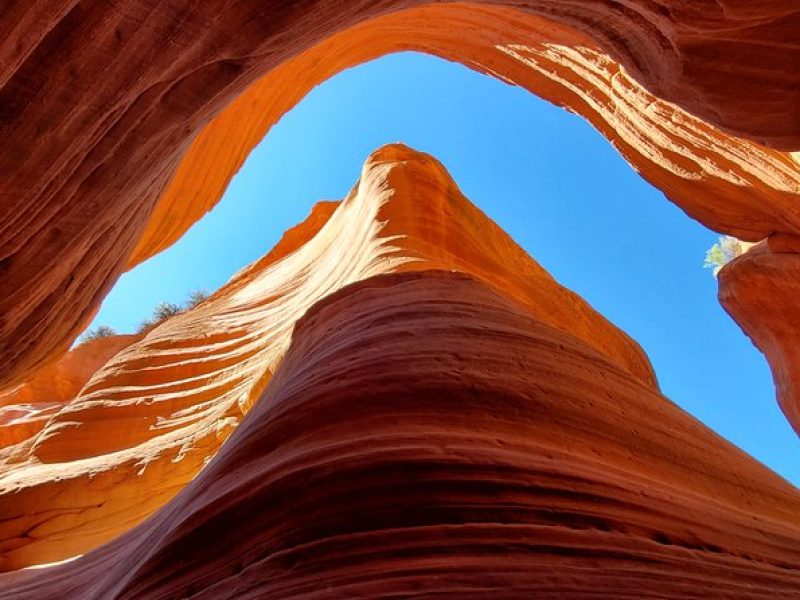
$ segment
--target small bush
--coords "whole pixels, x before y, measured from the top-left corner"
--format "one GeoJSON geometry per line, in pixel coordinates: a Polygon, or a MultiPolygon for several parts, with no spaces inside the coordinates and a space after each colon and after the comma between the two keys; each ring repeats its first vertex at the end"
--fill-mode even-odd
{"type": "Polygon", "coordinates": [[[114,329],[106,325],[100,325],[85,332],[81,337],[79,343],[83,344],[97,339],[109,337],[116,335],[117,333],[114,329]]]}
{"type": "Polygon", "coordinates": [[[177,304],[165,301],[156,305],[153,309],[151,317],[142,322],[138,328],[138,333],[144,333],[170,318],[183,312],[183,308],[177,304]]]}
{"type": "Polygon", "coordinates": [[[187,299],[186,304],[187,309],[193,308],[200,304],[209,298],[210,294],[205,290],[194,290],[189,294],[189,298],[187,299]]]}
{"type": "Polygon", "coordinates": [[[145,333],[151,329],[157,324],[151,319],[146,319],[140,323],[140,324],[137,328],[137,333],[145,333]]]}
{"type": "Polygon", "coordinates": [[[713,245],[706,253],[704,264],[704,268],[712,269],[713,276],[716,277],[721,269],[732,260],[745,252],[752,244],[745,243],[732,236],[721,236],[718,242],[713,245]]]}
{"type": "Polygon", "coordinates": [[[151,316],[142,322],[137,329],[138,333],[145,333],[168,319],[195,307],[210,297],[210,294],[204,290],[195,290],[190,293],[188,298],[183,306],[170,302],[165,301],[158,304],[154,307],[151,316]]]}
{"type": "Polygon", "coordinates": [[[152,315],[155,322],[160,322],[183,312],[183,309],[177,304],[165,301],[158,304],[154,307],[152,315]]]}

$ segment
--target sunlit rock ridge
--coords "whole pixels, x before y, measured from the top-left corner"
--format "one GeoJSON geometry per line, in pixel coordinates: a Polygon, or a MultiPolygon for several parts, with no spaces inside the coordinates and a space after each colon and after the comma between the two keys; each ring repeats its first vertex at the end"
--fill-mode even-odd
{"type": "Polygon", "coordinates": [[[416,50],[451,60],[524,89],[586,118],[648,182],[689,215],[716,231],[758,244],[719,271],[720,301],[771,363],[779,405],[800,432],[800,258],[800,5],[784,0],[639,0],[428,2],[421,0],[306,0],[276,3],[169,0],[8,0],[0,17],[0,569],[0,598],[181,598],[446,596],[457,597],[684,597],[779,598],[800,596],[800,497],[797,490],[661,397],[650,363],[637,344],[550,276],[463,196],[437,160],[400,145],[382,147],[367,159],[358,183],[343,201],[321,203],[266,256],[243,270],[205,302],[146,333],[98,340],[67,351],[122,272],[170,246],[216,204],[252,149],[311,88],[344,69],[395,51],[416,50]]]}
{"type": "Polygon", "coordinates": [[[0,174],[2,178],[0,222],[0,385],[24,382],[33,369],[62,355],[90,319],[121,272],[168,246],[215,204],[251,149],[279,119],[313,87],[343,69],[397,50],[419,50],[452,60],[517,85],[583,116],[608,138],[632,166],[685,211],[713,229],[753,241],[776,232],[799,233],[797,164],[788,151],[800,149],[800,5],[784,0],[588,0],[577,2],[558,0],[432,3],[421,0],[314,0],[275,3],[171,0],[119,0],[109,4],[92,0],[10,0],[4,3],[0,31],[0,174]]]}
{"type": "MultiPolygon", "coordinates": [[[[0,531],[0,568],[7,570],[75,555],[113,537],[152,512],[184,486],[216,451],[261,394],[291,342],[293,325],[313,304],[346,285],[382,273],[436,269],[456,270],[470,273],[522,305],[546,323],[564,329],[619,364],[651,388],[656,386],[651,366],[639,346],[605,320],[576,295],[561,287],[500,229],[464,197],[438,160],[396,144],[379,149],[366,161],[360,181],[344,201],[317,204],[305,221],[288,232],[270,254],[243,270],[201,306],[169,320],[107,361],[35,434],[3,450],[0,459],[0,512],[8,517],[0,531]]],[[[86,353],[82,345],[67,356],[86,353]]],[[[47,398],[47,388],[36,395],[47,398]]]]}
{"type": "MultiPolygon", "coordinates": [[[[648,360],[636,343],[545,272],[495,224],[464,197],[438,160],[401,145],[390,145],[370,155],[352,192],[343,201],[320,203],[263,258],[242,270],[204,303],[161,324],[141,339],[111,340],[121,348],[37,430],[3,450],[0,475],[1,555],[0,598],[122,598],[371,597],[409,594],[523,597],[718,596],[775,598],[800,593],[800,492],[661,396],[648,360]],[[71,562],[33,570],[18,569],[81,555],[71,562]]],[[[31,390],[24,400],[31,405],[42,399],[31,390]]]]}

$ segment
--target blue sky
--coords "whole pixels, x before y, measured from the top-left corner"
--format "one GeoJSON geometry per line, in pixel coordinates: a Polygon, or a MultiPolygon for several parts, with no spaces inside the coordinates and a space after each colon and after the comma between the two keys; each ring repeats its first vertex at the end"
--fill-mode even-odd
{"type": "Polygon", "coordinates": [[[523,91],[446,61],[404,52],[347,71],[318,87],[279,123],[255,149],[218,206],[171,248],[121,277],[93,323],[110,325],[120,332],[133,331],[159,301],[182,302],[193,289],[215,290],[239,269],[266,253],[286,229],[304,218],[315,201],[342,198],[358,178],[363,160],[379,145],[399,141],[436,156],[447,167],[466,195],[511,235],[564,285],[574,290],[644,347],[655,367],[663,392],[680,406],[792,482],[800,485],[800,442],[777,407],[772,380],[766,361],[718,304],[716,280],[702,266],[705,252],[719,236],[692,220],[637,175],[603,137],[582,120],[523,91]]]}

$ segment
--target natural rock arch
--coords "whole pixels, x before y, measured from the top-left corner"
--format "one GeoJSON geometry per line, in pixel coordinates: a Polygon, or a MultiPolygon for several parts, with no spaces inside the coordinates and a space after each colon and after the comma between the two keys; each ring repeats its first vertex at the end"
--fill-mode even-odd
{"type": "MultiPolygon", "coordinates": [[[[639,346],[556,283],[488,224],[474,231],[443,208],[457,198],[429,158],[412,159],[397,147],[365,169],[365,181],[337,208],[323,204],[269,255],[242,273],[207,303],[164,324],[102,365],[51,420],[30,424],[3,454],[3,568],[12,569],[90,549],[134,525],[181,490],[158,514],[69,566],[0,576],[3,593],[36,598],[258,593],[409,591],[438,584],[443,591],[536,590],[685,596],[689,593],[788,595],[800,589],[799,492],[663,399],[639,346]],[[443,209],[412,219],[406,207],[383,219],[406,185],[440,199],[443,209]],[[336,226],[361,228],[364,244],[348,246],[336,226]]],[[[798,172],[796,159],[784,150],[800,146],[797,11],[782,1],[556,0],[442,4],[399,0],[223,2],[59,0],[33,3],[11,0],[0,28],[0,125],[8,149],[0,154],[4,183],[0,224],[0,358],[4,383],[22,379],[69,344],[122,270],[167,246],[216,202],[253,145],[314,85],[346,67],[399,49],[429,52],[513,82],[585,116],[640,173],[695,218],[716,229],[763,243],[721,271],[724,302],[769,354],[787,415],[796,422],[791,322],[797,297],[798,172]]]]}
{"type": "Polygon", "coordinates": [[[722,133],[712,125],[786,149],[800,145],[796,32],[800,13],[783,2],[644,2],[503,2],[437,4],[370,0],[349,3],[315,0],[268,8],[259,3],[243,6],[209,2],[187,7],[184,2],[126,0],[110,11],[100,3],[12,1],[0,30],[0,125],[13,152],[2,153],[0,170],[6,177],[0,226],[0,278],[7,293],[0,301],[0,355],[6,364],[0,383],[11,383],[63,352],[87,321],[122,270],[169,245],[215,203],[248,152],[277,119],[317,83],[344,68],[389,52],[412,49],[433,53],[514,82],[587,117],[641,173],[690,214],[713,228],[750,239],[799,230],[797,164],[791,155],[722,133]],[[704,122],[658,96],[708,120],[704,122]]]}

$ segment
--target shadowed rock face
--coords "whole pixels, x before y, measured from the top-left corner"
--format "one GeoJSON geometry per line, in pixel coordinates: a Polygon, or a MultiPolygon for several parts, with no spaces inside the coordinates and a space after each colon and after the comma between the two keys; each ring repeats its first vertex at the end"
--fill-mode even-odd
{"type": "Polygon", "coordinates": [[[381,148],[368,158],[356,187],[342,202],[318,203],[306,221],[289,231],[268,255],[244,269],[205,303],[164,323],[100,367],[68,404],[52,409],[35,433],[0,452],[0,514],[7,515],[0,533],[0,569],[8,570],[62,559],[82,553],[126,530],[159,508],[188,483],[219,448],[264,389],[291,342],[292,326],[316,302],[346,285],[380,273],[440,269],[468,272],[520,305],[544,322],[579,338],[651,388],[657,387],[650,363],[637,344],[605,320],[578,296],[560,286],[497,226],[465,198],[442,165],[433,158],[398,144],[381,148]]]}
{"type": "Polygon", "coordinates": [[[724,267],[719,274],[719,299],[722,305],[739,324],[752,341],[765,355],[770,365],[775,383],[778,401],[784,413],[796,432],[800,433],[800,332],[797,325],[800,314],[800,236],[774,235],[753,247],[724,267]]]}
{"type": "Polygon", "coordinates": [[[448,271],[383,274],[351,284],[317,302],[295,326],[288,353],[264,393],[212,462],[170,504],[129,533],[76,561],[39,572],[20,572],[0,577],[1,591],[13,598],[121,598],[376,597],[385,595],[543,597],[686,597],[777,598],[800,594],[800,493],[697,422],[647,385],[575,337],[542,323],[527,310],[469,275],[448,271]]]}
{"type": "Polygon", "coordinates": [[[645,178],[691,216],[720,231],[753,241],[768,238],[720,271],[720,301],[770,359],[783,411],[799,431],[797,335],[800,180],[796,150],[800,147],[800,9],[787,1],[515,1],[437,4],[420,0],[306,0],[284,3],[163,0],[9,0],[0,19],[0,365],[0,516],[0,570],[10,570],[90,552],[67,565],[0,575],[0,598],[331,597],[434,594],[518,597],[720,596],[773,598],[800,595],[800,496],[796,490],[662,398],[648,360],[634,342],[556,282],[464,198],[436,160],[400,146],[383,147],[369,159],[358,185],[342,203],[322,203],[268,255],[242,271],[208,301],[137,339],[111,341],[63,354],[121,272],[169,246],[216,203],[256,142],[315,85],[348,67],[390,52],[419,49],[521,86],[587,118],[645,178]]]}
{"type": "Polygon", "coordinates": [[[418,50],[455,60],[518,85],[581,114],[607,136],[636,169],[694,217],[719,230],[753,240],[775,232],[798,233],[798,167],[786,151],[800,148],[799,9],[787,0],[584,1],[547,0],[441,4],[415,0],[307,0],[281,3],[168,0],[121,0],[112,4],[95,0],[5,1],[0,34],[0,123],[5,151],[0,152],[0,290],[0,353],[2,386],[22,382],[39,366],[62,355],[123,270],[169,245],[216,202],[256,141],[313,86],[348,66],[397,50],[418,50]]]}
{"type": "Polygon", "coordinates": [[[7,447],[0,456],[1,565],[5,571],[89,553],[64,565],[0,575],[0,596],[17,598],[330,597],[425,594],[565,597],[647,595],[682,598],[690,594],[771,598],[800,593],[800,492],[661,397],[648,360],[639,347],[574,294],[563,288],[463,196],[438,160],[398,144],[379,148],[366,162],[359,181],[344,201],[321,203],[263,259],[242,270],[202,305],[165,322],[109,359],[34,436],[7,447]]]}

